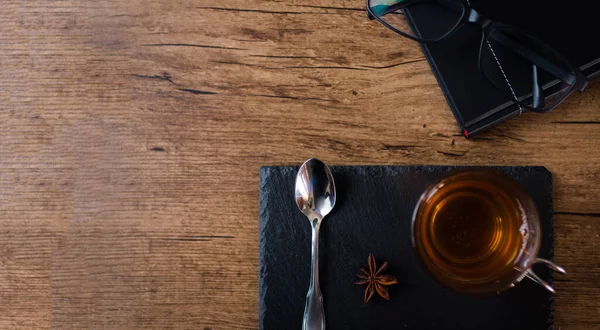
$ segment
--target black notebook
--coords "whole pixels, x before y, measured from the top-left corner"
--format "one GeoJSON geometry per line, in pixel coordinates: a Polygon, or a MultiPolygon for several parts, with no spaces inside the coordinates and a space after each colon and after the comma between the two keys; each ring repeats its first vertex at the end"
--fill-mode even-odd
{"type": "MultiPolygon", "coordinates": [[[[451,36],[439,42],[420,45],[436,77],[463,134],[468,137],[516,116],[524,112],[519,106],[510,101],[485,80],[477,68],[478,52],[481,40],[481,28],[467,22],[451,36]]],[[[600,27],[596,21],[600,18],[594,1],[582,0],[569,1],[547,0],[469,0],[474,8],[493,20],[517,26],[550,45],[579,67],[589,80],[600,73],[600,43],[598,39],[600,27]]],[[[419,36],[421,30],[429,28],[433,24],[454,18],[442,12],[427,12],[408,9],[405,13],[414,32],[419,36]]],[[[553,111],[562,111],[560,104],[553,111]]]]}

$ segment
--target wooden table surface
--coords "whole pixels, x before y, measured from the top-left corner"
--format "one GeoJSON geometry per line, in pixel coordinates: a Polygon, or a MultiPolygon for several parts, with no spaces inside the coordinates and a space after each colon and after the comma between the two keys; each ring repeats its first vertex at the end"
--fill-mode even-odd
{"type": "Polygon", "coordinates": [[[258,327],[258,175],[260,165],[297,165],[313,155],[331,164],[397,164],[544,165],[554,174],[556,258],[570,273],[556,282],[556,329],[600,329],[600,84],[594,83],[583,93],[577,93],[546,115],[525,114],[472,140],[464,140],[419,46],[366,19],[363,0],[303,0],[273,1],[244,0],[22,1],[10,0],[1,2],[0,19],[0,329],[254,329],[258,327]]]}

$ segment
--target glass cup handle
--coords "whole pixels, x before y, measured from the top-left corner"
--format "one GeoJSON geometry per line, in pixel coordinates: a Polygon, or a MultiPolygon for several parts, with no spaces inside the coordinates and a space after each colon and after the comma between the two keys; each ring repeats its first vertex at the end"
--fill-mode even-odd
{"type": "MultiPolygon", "coordinates": [[[[536,274],[534,272],[530,267],[525,274],[528,278],[541,285],[549,291],[555,294],[555,289],[543,280],[536,274]]],[[[534,261],[534,264],[540,263],[545,265],[555,271],[561,274],[566,274],[566,271],[560,266],[546,259],[538,258],[534,261]]]]}

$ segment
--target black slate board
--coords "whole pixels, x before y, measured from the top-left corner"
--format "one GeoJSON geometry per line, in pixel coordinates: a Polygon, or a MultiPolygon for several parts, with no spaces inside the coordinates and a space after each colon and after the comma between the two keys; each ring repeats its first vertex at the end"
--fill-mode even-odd
{"type": "MultiPolygon", "coordinates": [[[[458,167],[440,166],[331,166],[336,183],[338,198],[334,211],[326,217],[321,228],[320,244],[320,267],[321,289],[324,297],[327,329],[502,329],[553,330],[553,296],[540,286],[526,278],[514,288],[497,295],[482,297],[474,297],[453,292],[437,283],[420,264],[413,251],[410,236],[410,222],[414,206],[423,190],[447,172],[458,167]],[[359,267],[364,266],[371,251],[379,262],[389,261],[388,273],[396,276],[400,283],[390,287],[391,302],[376,296],[367,304],[363,304],[364,286],[354,285],[359,267]]],[[[300,329],[310,274],[310,224],[294,203],[294,184],[298,167],[262,167],[260,171],[260,276],[259,285],[261,329],[300,329]]],[[[538,208],[542,222],[543,234],[540,257],[553,259],[553,218],[551,174],[544,167],[495,167],[521,183],[531,195],[538,208]]],[[[552,273],[541,267],[535,271],[552,284],[552,273]]]]}

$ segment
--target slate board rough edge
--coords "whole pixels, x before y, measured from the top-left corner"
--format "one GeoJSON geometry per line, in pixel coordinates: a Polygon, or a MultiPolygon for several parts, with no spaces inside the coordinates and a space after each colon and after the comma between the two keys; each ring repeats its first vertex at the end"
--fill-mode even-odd
{"type": "Polygon", "coordinates": [[[265,218],[263,213],[267,210],[266,206],[268,199],[264,187],[266,184],[270,173],[267,167],[260,167],[259,184],[259,213],[260,211],[259,218],[259,328],[262,329],[264,328],[263,322],[264,318],[264,314],[266,311],[265,300],[264,298],[266,294],[266,286],[262,283],[267,275],[266,266],[264,253],[262,253],[266,248],[266,235],[262,234],[265,227],[265,221],[261,220],[265,218]]]}
{"type": "MultiPolygon", "coordinates": [[[[350,166],[340,165],[330,165],[334,173],[338,169],[357,167],[367,167],[379,170],[421,171],[425,170],[426,172],[439,170],[450,171],[457,169],[463,169],[490,168],[500,170],[515,170],[519,172],[539,172],[545,174],[549,183],[550,188],[548,204],[547,224],[550,229],[548,233],[548,245],[546,255],[540,257],[550,260],[554,260],[554,222],[553,185],[552,174],[543,166],[493,166],[429,165],[354,165],[350,166]]],[[[299,166],[261,166],[259,172],[259,285],[259,329],[265,329],[263,322],[267,307],[265,304],[265,299],[268,289],[264,283],[268,274],[265,258],[263,252],[267,247],[267,237],[263,233],[265,229],[264,213],[267,209],[267,205],[269,200],[269,194],[268,190],[264,189],[267,184],[273,170],[298,172],[299,166]]],[[[555,304],[555,295],[550,295],[548,319],[546,321],[547,329],[554,330],[555,304]]],[[[544,278],[548,283],[553,286],[554,282],[552,271],[544,278]]],[[[291,196],[294,191],[290,191],[291,196]]],[[[524,281],[529,281],[529,279],[524,279],[524,281]]]]}

